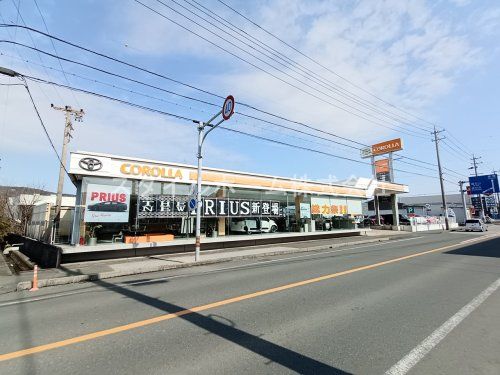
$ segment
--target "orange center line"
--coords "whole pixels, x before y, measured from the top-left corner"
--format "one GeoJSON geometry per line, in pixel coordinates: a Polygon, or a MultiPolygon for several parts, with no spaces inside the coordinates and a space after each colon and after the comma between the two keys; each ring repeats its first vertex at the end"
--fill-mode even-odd
{"type": "MultiPolygon", "coordinates": [[[[33,347],[12,352],[0,355],[0,362],[30,355],[75,344],[126,331],[158,323],[180,317],[189,314],[196,313],[239,302],[256,298],[262,296],[327,280],[354,273],[375,268],[413,258],[441,251],[461,245],[460,243],[408,255],[387,260],[330,274],[325,275],[255,292],[238,296],[183,310],[174,313],[170,313],[147,319],[79,336],[33,347]]],[[[478,239],[477,241],[483,241],[495,236],[486,236],[478,239]]],[[[470,243],[470,241],[465,242],[470,243]]]]}

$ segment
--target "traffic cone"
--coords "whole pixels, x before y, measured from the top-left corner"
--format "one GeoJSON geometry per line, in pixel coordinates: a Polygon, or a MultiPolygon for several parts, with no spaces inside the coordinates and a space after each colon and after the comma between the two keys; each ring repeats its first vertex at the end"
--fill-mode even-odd
{"type": "Polygon", "coordinates": [[[34,267],[34,272],[33,277],[32,288],[28,291],[37,291],[39,290],[38,285],[38,268],[36,264],[34,267]]]}

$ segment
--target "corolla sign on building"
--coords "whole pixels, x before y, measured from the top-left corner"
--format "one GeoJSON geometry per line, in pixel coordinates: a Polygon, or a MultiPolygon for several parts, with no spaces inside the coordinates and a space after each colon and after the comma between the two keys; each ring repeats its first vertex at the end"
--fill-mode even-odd
{"type": "Polygon", "coordinates": [[[85,222],[111,222],[115,223],[122,222],[128,222],[129,218],[130,194],[130,187],[116,185],[88,184],[87,188],[85,206],[85,213],[84,218],[85,222]]]}

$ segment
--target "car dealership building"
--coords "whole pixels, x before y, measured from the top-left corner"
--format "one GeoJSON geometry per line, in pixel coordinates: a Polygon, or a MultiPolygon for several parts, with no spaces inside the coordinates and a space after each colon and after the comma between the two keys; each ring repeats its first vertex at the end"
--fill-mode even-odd
{"type": "MultiPolygon", "coordinates": [[[[69,174],[76,187],[76,203],[71,236],[71,246],[63,246],[63,253],[82,253],[92,251],[112,251],[125,252],[134,248],[134,255],[142,255],[137,249],[167,246],[193,242],[195,209],[193,203],[196,189],[197,171],[195,166],[88,152],[72,152],[70,162],[69,174]]],[[[202,220],[201,229],[206,238],[205,242],[236,240],[250,238],[274,238],[284,242],[290,241],[292,237],[303,236],[334,235],[343,231],[356,231],[362,215],[362,202],[376,195],[393,195],[408,192],[408,186],[365,178],[359,178],[352,184],[327,183],[210,168],[204,168],[202,174],[202,220]]]]}

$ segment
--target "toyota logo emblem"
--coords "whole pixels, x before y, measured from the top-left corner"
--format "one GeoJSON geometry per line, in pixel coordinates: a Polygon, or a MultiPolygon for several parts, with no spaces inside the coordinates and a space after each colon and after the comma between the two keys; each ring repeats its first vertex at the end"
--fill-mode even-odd
{"type": "Polygon", "coordinates": [[[93,158],[84,158],[79,161],[79,166],[83,169],[89,171],[97,171],[101,169],[102,167],[102,163],[100,160],[93,158]]]}

